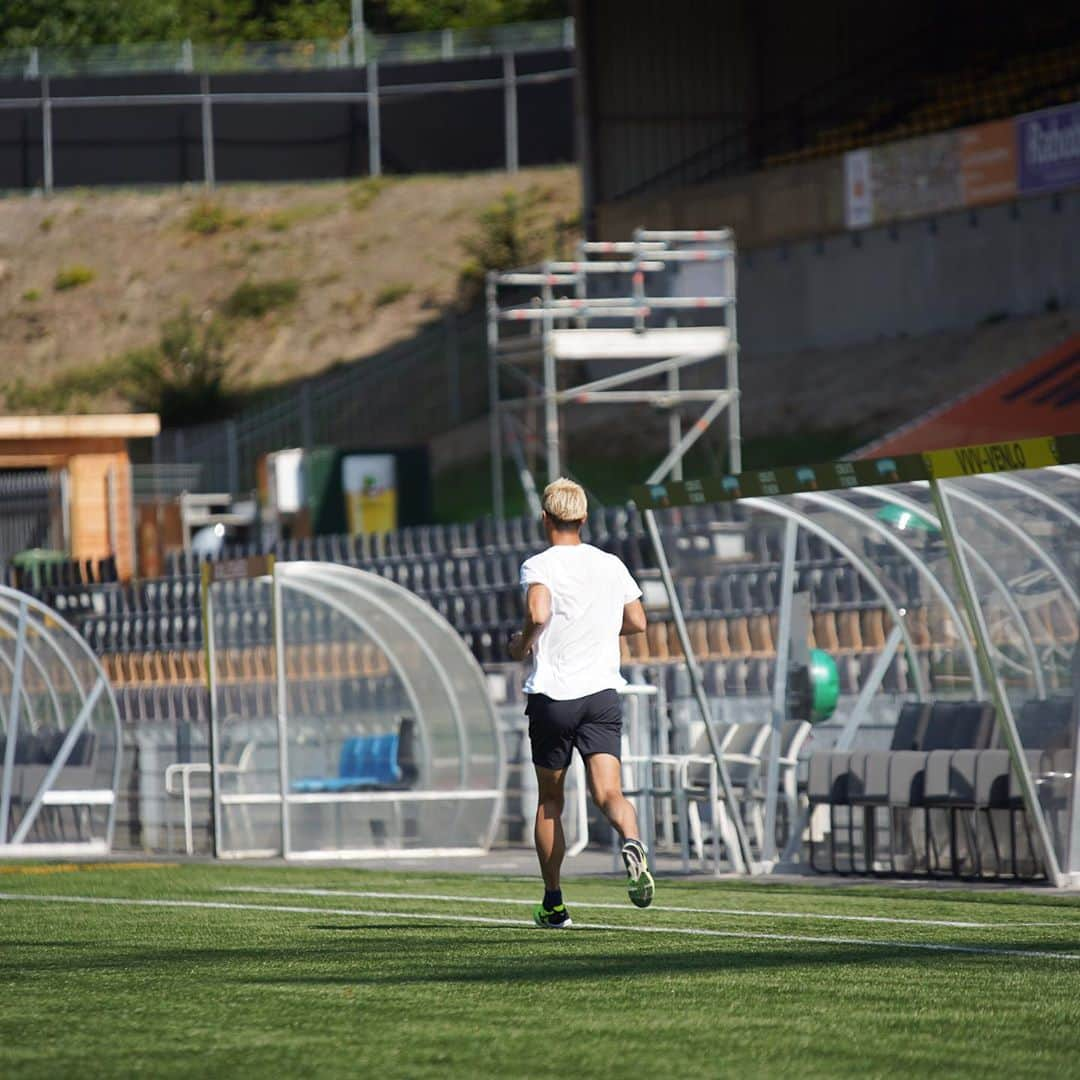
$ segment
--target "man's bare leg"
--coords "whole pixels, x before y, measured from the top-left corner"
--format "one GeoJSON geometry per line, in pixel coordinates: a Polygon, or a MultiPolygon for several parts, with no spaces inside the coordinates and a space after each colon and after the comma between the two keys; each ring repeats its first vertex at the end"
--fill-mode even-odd
{"type": "Polygon", "coordinates": [[[622,841],[620,852],[628,874],[628,893],[635,906],[648,907],[652,902],[656,886],[648,865],[647,854],[640,838],[636,813],[632,805],[623,794],[621,786],[621,764],[613,754],[595,753],[586,758],[589,787],[594,800],[612,826],[619,834],[622,841]]]}
{"type": "Polygon", "coordinates": [[[636,813],[633,806],[623,795],[621,785],[621,764],[614,755],[602,753],[594,753],[585,758],[590,792],[595,803],[623,840],[640,840],[636,813]]]}
{"type": "Polygon", "coordinates": [[[546,890],[552,892],[559,890],[561,869],[566,847],[561,818],[564,805],[564,783],[567,769],[554,770],[536,766],[535,770],[538,783],[538,801],[534,833],[536,849],[546,890]]]}

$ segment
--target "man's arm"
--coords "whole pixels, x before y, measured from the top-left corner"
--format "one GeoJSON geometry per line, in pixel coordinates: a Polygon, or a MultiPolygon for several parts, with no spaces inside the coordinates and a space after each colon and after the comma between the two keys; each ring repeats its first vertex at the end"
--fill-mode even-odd
{"type": "Polygon", "coordinates": [[[644,632],[647,624],[646,614],[640,599],[636,599],[624,605],[622,626],[620,630],[620,636],[628,636],[644,632]]]}
{"type": "Polygon", "coordinates": [[[526,613],[522,630],[512,636],[509,646],[510,657],[516,661],[522,661],[530,653],[551,615],[551,595],[548,587],[538,582],[529,585],[526,597],[526,613]]]}

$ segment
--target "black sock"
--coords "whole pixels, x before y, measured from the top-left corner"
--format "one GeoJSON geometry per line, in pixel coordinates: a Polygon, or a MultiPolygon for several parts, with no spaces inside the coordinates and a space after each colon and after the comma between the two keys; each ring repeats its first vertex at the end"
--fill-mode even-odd
{"type": "Polygon", "coordinates": [[[563,899],[561,889],[554,890],[545,890],[543,905],[546,910],[550,911],[563,904],[563,899]]]}

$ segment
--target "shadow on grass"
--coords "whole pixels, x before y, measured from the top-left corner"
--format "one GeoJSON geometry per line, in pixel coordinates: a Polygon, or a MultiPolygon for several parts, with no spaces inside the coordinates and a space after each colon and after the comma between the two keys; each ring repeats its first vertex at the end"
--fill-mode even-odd
{"type": "MultiPolygon", "coordinates": [[[[80,941],[7,941],[4,948],[58,948],[57,956],[0,956],[0,977],[61,970],[67,973],[105,971],[128,974],[173,970],[211,970],[216,978],[247,985],[351,985],[474,984],[485,983],[522,984],[550,981],[667,975],[684,976],[854,967],[911,966],[948,970],[958,962],[1021,965],[1036,963],[1041,973],[1055,953],[1078,954],[1080,942],[1056,940],[982,943],[958,941],[925,943],[942,949],[901,946],[894,942],[837,944],[796,938],[780,941],[763,939],[754,946],[724,938],[701,938],[679,949],[652,947],[656,942],[639,940],[618,950],[610,947],[610,936],[620,932],[582,926],[568,932],[525,934],[505,927],[419,925],[414,923],[344,924],[309,924],[312,936],[285,947],[278,945],[199,948],[133,945],[94,952],[92,943],[80,941]],[[1008,949],[1029,953],[1029,957],[1009,955],[1008,949]],[[258,970],[258,976],[244,974],[247,965],[258,970]]],[[[1057,960],[1061,964],[1080,974],[1080,961],[1057,960]]]]}
{"type": "MultiPolygon", "coordinates": [[[[833,945],[811,942],[761,942],[761,949],[731,948],[731,940],[699,941],[686,950],[649,950],[598,952],[593,948],[571,954],[549,951],[584,940],[590,947],[600,944],[599,938],[617,931],[580,927],[563,934],[542,933],[524,942],[519,932],[506,933],[497,928],[467,927],[483,936],[470,942],[471,956],[463,958],[444,952],[440,964],[437,941],[400,943],[384,950],[370,950],[351,956],[357,963],[353,970],[339,974],[313,973],[285,979],[311,985],[451,983],[519,983],[635,976],[714,974],[724,972],[893,964],[949,966],[959,960],[998,963],[1005,959],[1014,964],[1030,962],[1007,953],[1011,949],[1034,953],[1068,952],[1074,955],[1080,950],[1080,942],[1003,943],[970,946],[983,952],[961,951],[962,943],[933,943],[958,946],[958,951],[937,951],[893,945],[833,945]],[[395,962],[392,968],[371,972],[356,969],[378,951],[392,953],[395,962]],[[410,968],[408,959],[410,951],[425,959],[422,973],[410,968]],[[543,953],[522,956],[521,948],[523,944],[543,946],[543,953]]],[[[309,928],[315,931],[365,936],[365,947],[371,935],[399,927],[317,923],[309,928]]],[[[450,927],[408,927],[426,931],[428,935],[450,927]]]]}

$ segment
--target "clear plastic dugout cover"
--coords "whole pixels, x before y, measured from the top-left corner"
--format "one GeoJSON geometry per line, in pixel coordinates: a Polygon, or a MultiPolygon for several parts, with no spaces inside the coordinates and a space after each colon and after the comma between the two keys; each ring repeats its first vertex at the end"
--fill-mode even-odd
{"type": "Polygon", "coordinates": [[[273,636],[272,585],[268,563],[260,567],[251,563],[208,565],[204,570],[204,613],[211,695],[211,748],[214,770],[214,852],[220,857],[280,855],[283,823],[280,777],[277,658],[273,636]]]}
{"type": "Polygon", "coordinates": [[[23,593],[0,586],[0,855],[99,854],[109,851],[113,836],[120,765],[120,727],[115,702],[104,671],[78,632],[44,605],[23,593]]]}
{"type": "MultiPolygon", "coordinates": [[[[1077,617],[1080,601],[1080,479],[1080,439],[1064,439],[712,477],[635,489],[639,509],[651,511],[672,577],[675,604],[655,613],[644,660],[665,660],[677,673],[687,647],[695,659],[753,859],[798,853],[814,794],[808,787],[808,762],[816,751],[892,751],[906,745],[900,715],[921,717],[913,746],[948,753],[941,805],[973,813],[970,841],[934,835],[933,815],[902,836],[911,865],[928,866],[926,844],[975,848],[988,821],[999,865],[1008,859],[996,847],[1024,805],[1025,763],[1039,804],[1023,825],[1031,831],[1025,859],[1037,858],[1040,844],[1050,848],[1046,875],[1059,880],[1080,868],[1080,831],[1073,827],[1077,795],[1077,617]],[[1004,774],[981,795],[964,789],[965,770],[1004,760],[1004,774]],[[956,759],[955,752],[997,751],[998,758],[956,759]]],[[[866,848],[862,869],[881,869],[871,808],[876,798],[891,811],[886,771],[880,793],[858,772],[843,811],[851,848],[866,848]]],[[[672,745],[684,754],[710,754],[703,717],[673,673],[672,745]]],[[[956,863],[971,872],[971,850],[956,863]]]]}
{"type": "Polygon", "coordinates": [[[221,778],[224,838],[241,835],[244,854],[270,849],[292,858],[350,858],[434,851],[482,851],[490,844],[501,799],[501,757],[494,716],[481,671],[454,631],[429,606],[396,584],[352,568],[318,563],[278,563],[270,576],[245,584],[257,609],[247,622],[263,628],[255,648],[267,650],[253,683],[266,707],[244,720],[244,735],[255,741],[248,775],[221,778]]]}
{"type": "MultiPolygon", "coordinates": [[[[1078,644],[1078,613],[1080,609],[1080,468],[1068,466],[961,477],[942,481],[940,487],[955,522],[977,603],[987,626],[994,677],[1005,693],[1006,723],[1015,731],[1041,807],[1045,832],[1062,876],[1080,873],[1080,829],[1077,825],[1080,706],[1080,648],[1078,644]]],[[[1001,731],[1003,745],[1008,731],[1001,731]]]]}

